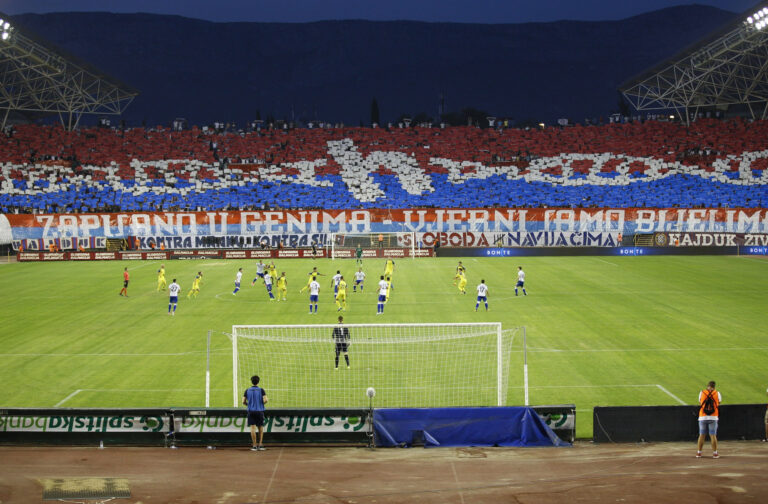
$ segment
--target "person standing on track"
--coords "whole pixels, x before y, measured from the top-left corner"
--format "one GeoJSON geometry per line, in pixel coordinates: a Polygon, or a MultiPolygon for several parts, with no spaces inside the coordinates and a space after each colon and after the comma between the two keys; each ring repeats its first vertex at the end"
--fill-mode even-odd
{"type": "MultiPolygon", "coordinates": [[[[768,442],[768,404],[766,408],[765,421],[765,436],[762,441],[764,442],[768,442]]],[[[768,390],[766,390],[767,395],[768,394],[768,390]]]]}
{"type": "Polygon", "coordinates": [[[710,381],[705,389],[700,392],[698,400],[700,407],[698,419],[699,427],[699,433],[696,458],[701,458],[703,445],[707,434],[709,434],[713,452],[713,458],[719,458],[717,446],[717,432],[719,417],[719,406],[722,400],[721,395],[716,389],[716,385],[715,381],[710,381]]]}
{"type": "Polygon", "coordinates": [[[252,386],[245,391],[243,398],[243,403],[247,408],[247,423],[250,428],[250,432],[252,443],[251,451],[263,451],[267,449],[263,446],[263,432],[265,404],[269,401],[263,388],[257,386],[260,380],[259,376],[255,375],[251,377],[252,386]],[[258,429],[258,439],[256,435],[256,429],[258,429]]]}

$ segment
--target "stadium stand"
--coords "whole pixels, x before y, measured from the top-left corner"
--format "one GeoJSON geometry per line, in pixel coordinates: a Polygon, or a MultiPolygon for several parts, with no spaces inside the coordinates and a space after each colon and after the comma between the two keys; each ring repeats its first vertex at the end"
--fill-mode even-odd
{"type": "Polygon", "coordinates": [[[371,208],[508,206],[515,207],[759,207],[768,205],[768,121],[700,119],[687,127],[679,123],[657,121],[544,129],[416,128],[355,128],[264,130],[246,133],[214,133],[195,128],[190,130],[89,128],[69,132],[58,126],[17,125],[11,133],[0,138],[0,209],[3,213],[239,209],[268,208],[371,208]]]}

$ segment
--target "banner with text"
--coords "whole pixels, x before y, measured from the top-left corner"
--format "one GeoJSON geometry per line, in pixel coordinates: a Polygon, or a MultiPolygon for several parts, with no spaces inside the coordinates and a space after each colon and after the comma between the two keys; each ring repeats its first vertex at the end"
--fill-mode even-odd
{"type": "Polygon", "coordinates": [[[27,250],[44,250],[53,243],[58,249],[99,249],[105,246],[107,238],[132,238],[132,248],[145,249],[156,247],[179,249],[206,248],[277,248],[281,241],[285,248],[308,247],[314,242],[322,246],[328,244],[332,233],[391,233],[414,232],[424,247],[437,241],[446,246],[612,246],[619,234],[686,233],[739,233],[768,234],[768,209],[647,209],[637,208],[615,209],[495,209],[319,210],[296,210],[209,212],[162,212],[95,214],[5,214],[0,220],[0,236],[11,236],[15,247],[24,243],[27,250]]]}

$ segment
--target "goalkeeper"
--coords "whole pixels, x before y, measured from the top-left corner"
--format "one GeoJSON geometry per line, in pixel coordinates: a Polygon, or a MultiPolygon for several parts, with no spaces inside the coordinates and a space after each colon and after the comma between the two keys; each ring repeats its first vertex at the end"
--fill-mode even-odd
{"type": "Polygon", "coordinates": [[[349,329],[343,326],[343,316],[339,316],[338,319],[339,325],[333,329],[332,337],[335,344],[335,370],[338,371],[339,357],[342,352],[348,369],[350,368],[350,364],[348,354],[348,350],[350,343],[350,336],[349,329]]]}

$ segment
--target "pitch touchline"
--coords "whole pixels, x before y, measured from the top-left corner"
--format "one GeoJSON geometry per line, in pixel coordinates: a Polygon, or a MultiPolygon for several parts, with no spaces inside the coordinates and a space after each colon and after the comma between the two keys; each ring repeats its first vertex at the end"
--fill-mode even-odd
{"type": "MultiPolygon", "coordinates": [[[[78,389],[73,392],[54,405],[54,407],[59,407],[77,395],[82,392],[143,392],[141,393],[150,392],[200,392],[200,389],[126,389],[104,388],[87,388],[85,389],[78,389]]],[[[230,389],[211,389],[211,391],[230,391],[230,389]]]]}
{"type": "MultiPolygon", "coordinates": [[[[528,352],[555,353],[580,353],[603,352],[645,352],[676,351],[734,351],[757,350],[768,350],[768,347],[741,347],[719,348],[663,348],[631,349],[552,349],[528,347],[528,352]]],[[[514,350],[512,351],[519,354],[522,350],[514,350]]]]}
{"type": "Polygon", "coordinates": [[[0,353],[0,357],[43,357],[47,356],[58,357],[76,357],[80,356],[97,357],[143,357],[166,356],[181,356],[201,354],[205,354],[205,351],[192,351],[194,352],[172,353],[148,353],[144,354],[134,353],[0,353]]]}

